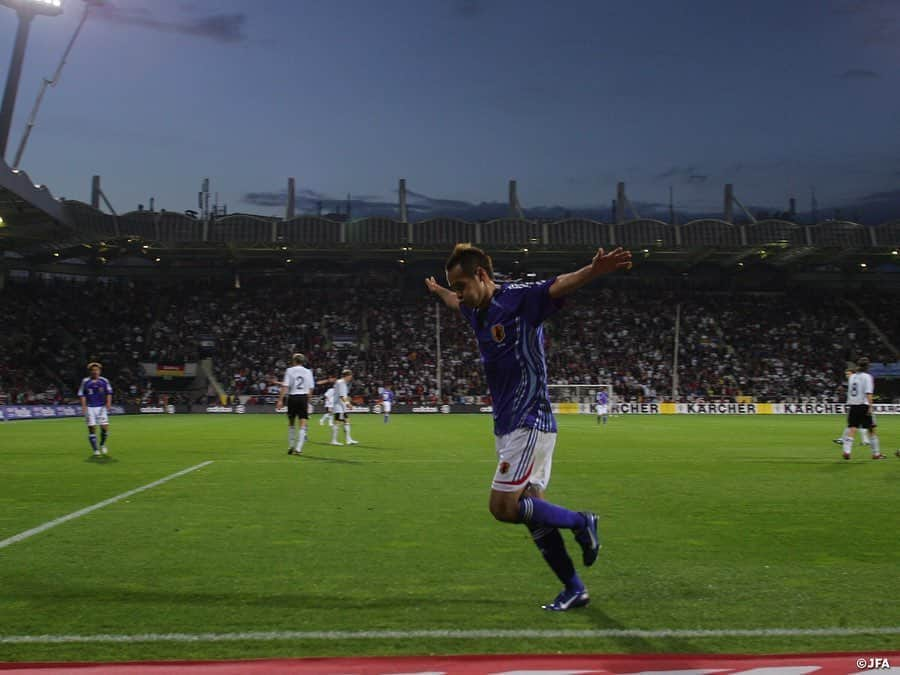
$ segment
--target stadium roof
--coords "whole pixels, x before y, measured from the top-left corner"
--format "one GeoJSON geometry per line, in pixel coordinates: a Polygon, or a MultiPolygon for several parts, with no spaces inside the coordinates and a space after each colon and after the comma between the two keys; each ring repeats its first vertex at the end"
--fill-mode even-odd
{"type": "Polygon", "coordinates": [[[46,186],[35,184],[26,172],[13,170],[0,158],[0,216],[3,220],[3,226],[0,230],[0,236],[28,240],[43,240],[58,235],[61,230],[72,229],[72,225],[68,215],[60,202],[54,198],[46,186]]]}
{"type": "Polygon", "coordinates": [[[304,261],[344,259],[348,262],[375,261],[402,264],[441,261],[457,241],[478,242],[509,267],[568,264],[599,246],[609,248],[617,244],[631,248],[638,258],[683,271],[700,265],[734,269],[758,262],[781,268],[809,268],[817,266],[870,267],[900,264],[900,220],[871,227],[845,221],[830,221],[809,225],[774,219],[739,225],[712,217],[678,225],[648,218],[610,224],[577,217],[548,223],[511,217],[485,222],[470,222],[452,218],[436,218],[409,224],[382,216],[342,222],[306,214],[288,220],[247,214],[232,214],[207,220],[173,211],[139,211],[110,215],[79,201],[55,199],[45,186],[36,185],[26,173],[14,171],[0,161],[0,251],[24,266],[96,265],[123,268],[211,269],[217,267],[279,267],[304,261]]]}

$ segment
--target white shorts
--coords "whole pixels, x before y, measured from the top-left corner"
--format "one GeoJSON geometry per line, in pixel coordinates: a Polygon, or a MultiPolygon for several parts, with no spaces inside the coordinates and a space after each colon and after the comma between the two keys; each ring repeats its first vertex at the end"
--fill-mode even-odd
{"type": "Polygon", "coordinates": [[[515,492],[530,484],[542,490],[546,489],[550,478],[553,452],[557,434],[526,428],[519,428],[508,434],[495,437],[498,464],[491,489],[504,492],[515,492]]]}
{"type": "Polygon", "coordinates": [[[87,407],[86,421],[88,426],[108,425],[108,414],[105,406],[100,406],[98,407],[87,407]]]}
{"type": "Polygon", "coordinates": [[[599,415],[607,415],[608,413],[608,406],[606,405],[597,404],[596,407],[596,414],[599,415]]]}
{"type": "Polygon", "coordinates": [[[391,402],[387,401],[386,401],[382,403],[382,407],[383,411],[385,414],[389,414],[391,411],[391,402]]]}
{"type": "Polygon", "coordinates": [[[331,414],[333,411],[333,406],[329,406],[331,405],[325,407],[326,413],[327,414],[331,414]]]}

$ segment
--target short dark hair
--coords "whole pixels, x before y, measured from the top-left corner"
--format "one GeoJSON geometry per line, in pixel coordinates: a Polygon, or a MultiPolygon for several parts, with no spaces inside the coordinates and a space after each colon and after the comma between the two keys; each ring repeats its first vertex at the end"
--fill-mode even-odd
{"type": "Polygon", "coordinates": [[[445,266],[445,270],[449,272],[453,267],[459,265],[466,276],[475,277],[477,267],[481,267],[488,273],[489,277],[493,278],[492,258],[481,249],[474,246],[470,243],[458,243],[447,260],[445,266]]]}
{"type": "Polygon", "coordinates": [[[869,368],[870,362],[867,357],[862,357],[857,360],[857,372],[867,372],[869,368]]]}

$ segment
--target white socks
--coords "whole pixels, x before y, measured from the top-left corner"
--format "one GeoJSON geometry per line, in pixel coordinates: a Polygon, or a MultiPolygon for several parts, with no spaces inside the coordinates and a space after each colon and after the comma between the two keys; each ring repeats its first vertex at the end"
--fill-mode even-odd
{"type": "Polygon", "coordinates": [[[880,440],[876,434],[871,434],[869,438],[871,446],[872,454],[876,455],[880,454],[880,440]]]}
{"type": "Polygon", "coordinates": [[[332,443],[337,443],[339,425],[334,425],[332,428],[332,443]]]}
{"type": "Polygon", "coordinates": [[[288,432],[289,442],[289,448],[293,448],[295,443],[295,430],[294,426],[289,426],[288,432]]]}
{"type": "Polygon", "coordinates": [[[846,436],[843,439],[843,453],[848,456],[851,454],[853,443],[853,439],[846,436]]]}
{"type": "Polygon", "coordinates": [[[300,427],[298,437],[296,448],[297,453],[303,450],[302,449],[307,437],[307,431],[306,427],[300,427]]]}
{"type": "Polygon", "coordinates": [[[349,443],[353,440],[351,436],[351,426],[348,421],[348,423],[345,423],[344,427],[345,435],[345,441],[349,443]]]}
{"type": "Polygon", "coordinates": [[[870,440],[869,434],[868,430],[864,429],[860,429],[861,435],[861,439],[863,443],[868,443],[870,440]]]}

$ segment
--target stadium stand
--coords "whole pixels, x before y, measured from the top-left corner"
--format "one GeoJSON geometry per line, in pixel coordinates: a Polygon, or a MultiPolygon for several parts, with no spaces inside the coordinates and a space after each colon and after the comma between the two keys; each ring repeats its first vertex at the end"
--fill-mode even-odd
{"type": "MultiPolygon", "coordinates": [[[[375,399],[378,386],[392,385],[400,402],[435,402],[437,389],[436,303],[413,283],[404,291],[396,276],[373,273],[315,278],[296,284],[259,277],[238,289],[219,282],[193,283],[190,287],[160,282],[10,281],[0,295],[0,309],[14,328],[0,336],[0,391],[12,402],[71,399],[88,360],[100,360],[121,399],[140,397],[149,389],[140,362],[176,364],[197,360],[199,336],[213,335],[219,347],[213,362],[216,377],[230,396],[272,396],[292,351],[304,351],[319,377],[334,376],[345,366],[356,372],[352,393],[366,400],[375,399]]],[[[678,397],[682,400],[731,400],[746,395],[758,400],[841,400],[846,363],[865,353],[874,361],[894,362],[896,345],[884,344],[900,335],[896,314],[896,296],[869,297],[860,306],[876,326],[874,330],[841,295],[770,293],[727,294],[719,292],[606,288],[586,291],[569,299],[562,317],[548,321],[546,336],[551,382],[561,384],[612,382],[620,400],[651,401],[671,398],[676,317],[679,311],[678,397]]],[[[466,402],[485,400],[486,390],[474,340],[459,314],[441,311],[443,400],[466,402]]]]}

